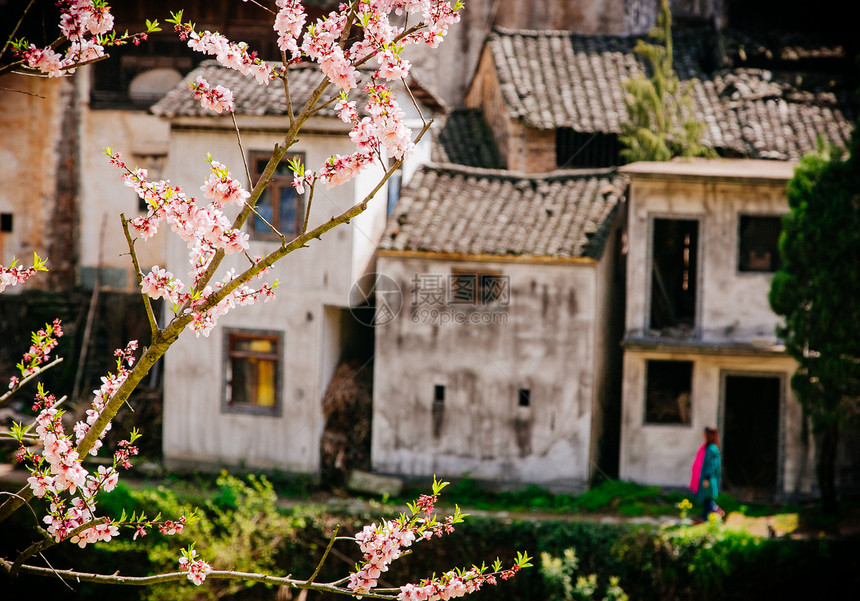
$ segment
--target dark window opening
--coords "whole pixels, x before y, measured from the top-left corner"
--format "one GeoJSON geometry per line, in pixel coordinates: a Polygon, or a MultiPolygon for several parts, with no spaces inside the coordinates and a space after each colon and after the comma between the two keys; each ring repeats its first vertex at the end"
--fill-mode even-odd
{"type": "Polygon", "coordinates": [[[530,389],[519,389],[519,396],[518,403],[520,407],[526,407],[530,406],[530,399],[531,393],[530,389]]]}
{"type": "Polygon", "coordinates": [[[616,134],[577,132],[570,128],[556,128],[556,163],[559,168],[605,167],[620,165],[624,163],[620,157],[621,145],[616,134]]]}
{"type": "Polygon", "coordinates": [[[647,362],[647,374],[645,420],[645,424],[689,424],[691,420],[691,399],[693,363],[688,361],[651,360],[647,362]]]}
{"type": "Polygon", "coordinates": [[[780,266],[780,259],[778,247],[778,242],[782,227],[782,218],[778,216],[759,216],[741,215],[739,222],[739,257],[738,268],[740,272],[776,272],[780,266]]]}
{"type": "MultiPolygon", "coordinates": [[[[290,239],[300,233],[304,219],[305,200],[303,195],[299,195],[292,185],[293,173],[289,167],[288,161],[294,158],[304,162],[303,155],[284,156],[270,179],[267,187],[261,195],[256,205],[257,214],[251,219],[251,236],[257,239],[278,239],[278,235],[273,228],[290,239]]],[[[250,157],[251,161],[253,184],[259,179],[271,157],[270,153],[252,152],[250,157]]]]}
{"type": "Polygon", "coordinates": [[[698,220],[654,219],[652,244],[653,254],[652,263],[650,329],[660,330],[671,328],[691,329],[695,326],[698,252],[698,220]]]}
{"type": "Polygon", "coordinates": [[[499,272],[487,271],[480,272],[454,269],[450,279],[450,304],[473,305],[508,305],[510,298],[509,276],[503,276],[499,272]]]}
{"type": "Polygon", "coordinates": [[[445,385],[434,385],[434,403],[439,404],[444,404],[445,398],[445,385]]]}
{"type": "Polygon", "coordinates": [[[281,360],[280,351],[281,345],[280,336],[275,334],[264,334],[227,332],[227,355],[225,385],[225,401],[228,409],[261,413],[276,414],[279,408],[281,360]]]}
{"type": "Polygon", "coordinates": [[[9,213],[0,213],[0,232],[13,232],[13,214],[9,213]]]}

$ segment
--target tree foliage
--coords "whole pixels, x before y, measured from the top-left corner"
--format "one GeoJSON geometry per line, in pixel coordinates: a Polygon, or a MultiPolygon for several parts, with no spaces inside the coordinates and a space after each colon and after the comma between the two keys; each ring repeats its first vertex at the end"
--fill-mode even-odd
{"type": "Polygon", "coordinates": [[[779,246],[783,265],[773,278],[769,298],[771,306],[785,321],[777,330],[789,353],[800,364],[791,382],[820,442],[818,478],[825,506],[835,508],[835,460],[840,429],[857,419],[860,412],[860,338],[856,332],[860,320],[860,172],[858,145],[859,139],[855,129],[851,154],[846,158],[840,148],[821,149],[804,157],[789,182],[787,191],[790,213],[784,217],[779,246]]]}
{"type": "Polygon", "coordinates": [[[689,92],[690,81],[682,86],[673,66],[673,55],[671,17],[667,0],[662,0],[661,9],[656,26],[649,34],[655,43],[639,40],[633,51],[644,59],[652,75],[639,74],[623,82],[626,92],[625,103],[629,117],[622,125],[621,141],[626,147],[621,153],[622,157],[629,162],[640,161],[665,161],[675,157],[714,156],[714,150],[701,144],[701,140],[704,124],[692,117],[692,99],[689,92]]]}

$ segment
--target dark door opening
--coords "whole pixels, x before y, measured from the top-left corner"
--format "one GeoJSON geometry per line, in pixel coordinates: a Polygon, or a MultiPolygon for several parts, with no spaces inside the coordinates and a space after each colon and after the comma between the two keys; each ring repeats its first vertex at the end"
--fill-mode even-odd
{"type": "Polygon", "coordinates": [[[675,328],[683,330],[691,330],[695,327],[697,281],[698,220],[655,219],[653,229],[650,328],[656,330],[675,328]]]}
{"type": "Polygon", "coordinates": [[[724,420],[722,437],[723,477],[723,488],[730,494],[741,500],[772,500],[777,491],[778,469],[778,444],[781,386],[781,378],[775,377],[727,375],[725,379],[724,420]]]}

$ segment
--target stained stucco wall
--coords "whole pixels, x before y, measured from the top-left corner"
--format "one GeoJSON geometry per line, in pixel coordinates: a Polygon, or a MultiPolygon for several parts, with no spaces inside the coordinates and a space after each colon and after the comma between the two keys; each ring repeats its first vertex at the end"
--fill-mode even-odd
{"type": "Polygon", "coordinates": [[[589,476],[592,414],[596,391],[595,354],[604,351],[595,348],[596,306],[601,303],[594,264],[577,264],[434,260],[383,255],[379,256],[377,270],[396,281],[403,293],[403,307],[394,321],[376,328],[372,464],[380,472],[420,476],[463,476],[512,485],[531,482],[567,489],[583,488],[589,476]],[[420,298],[414,278],[439,277],[443,283],[453,270],[493,270],[510,279],[510,305],[493,308],[434,305],[420,298]],[[519,406],[519,389],[531,390],[530,406],[519,406]],[[445,403],[434,403],[435,386],[445,386],[445,403]]]}
{"type": "Polygon", "coordinates": [[[620,478],[646,484],[676,487],[688,487],[692,461],[702,441],[702,431],[708,425],[722,430],[725,405],[722,390],[725,374],[765,376],[782,378],[782,397],[780,405],[779,447],[773,451],[778,454],[778,482],[781,486],[780,493],[808,494],[814,485],[814,475],[812,449],[804,430],[801,407],[789,384],[790,377],[797,364],[788,356],[716,355],[626,350],[624,358],[623,405],[620,461],[620,478]],[[646,362],[651,359],[693,361],[691,423],[687,425],[645,424],[646,362]]]}
{"type": "MultiPolygon", "coordinates": [[[[31,264],[33,251],[42,256],[48,255],[52,222],[55,217],[58,177],[57,167],[60,160],[60,143],[64,119],[72,109],[73,84],[70,79],[47,79],[9,75],[4,78],[0,94],[0,134],[6,142],[0,146],[0,175],[4,184],[0,188],[0,212],[12,216],[12,232],[0,232],[0,265],[10,265],[13,256],[27,265],[31,264]]],[[[43,276],[32,281],[28,286],[47,285],[47,279],[43,276]]],[[[5,293],[14,293],[20,289],[16,286],[5,293]]]]}
{"type": "MultiPolygon", "coordinates": [[[[269,278],[279,280],[275,301],[234,310],[219,321],[219,327],[207,338],[197,338],[187,331],[167,354],[165,367],[164,452],[168,465],[239,465],[311,473],[319,468],[319,442],[323,424],[320,400],[338,357],[342,313],[335,308],[348,306],[350,288],[359,273],[367,268],[353,259],[357,253],[370,257],[364,246],[376,247],[371,237],[384,220],[385,188],[372,203],[371,220],[354,220],[351,225],[341,225],[278,263],[269,278]],[[282,405],[278,416],[249,415],[222,411],[225,328],[274,332],[281,334],[284,345],[281,394],[282,405]]],[[[243,173],[242,163],[234,133],[221,129],[204,129],[211,121],[175,128],[171,134],[168,167],[173,182],[181,184],[190,192],[197,190],[207,173],[206,152],[229,166],[234,174],[243,173]]],[[[330,190],[319,186],[311,208],[309,227],[314,227],[351,206],[378,180],[371,174],[330,190]]],[[[293,150],[304,153],[308,167],[315,169],[332,153],[346,154],[353,149],[346,135],[327,134],[318,129],[316,134],[305,134],[293,150]]],[[[243,131],[244,150],[270,150],[281,136],[275,129],[277,119],[246,121],[243,131]]],[[[168,247],[168,267],[179,277],[186,277],[187,261],[185,244],[172,237],[168,247]]],[[[275,249],[275,243],[252,241],[250,254],[254,256],[275,249]]],[[[228,263],[240,268],[248,264],[245,258],[231,257],[228,263]]]]}

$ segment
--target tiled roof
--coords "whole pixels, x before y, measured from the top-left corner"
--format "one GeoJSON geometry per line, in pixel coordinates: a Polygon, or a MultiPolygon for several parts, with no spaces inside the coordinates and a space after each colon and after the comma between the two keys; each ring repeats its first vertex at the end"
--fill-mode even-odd
{"type": "MultiPolygon", "coordinates": [[[[854,109],[832,93],[799,89],[792,78],[796,75],[762,68],[735,68],[706,72],[703,66],[715,62],[707,35],[678,35],[674,39],[674,66],[682,81],[690,81],[694,115],[705,124],[704,142],[726,154],[748,158],[795,159],[816,147],[818,137],[841,146],[846,145],[855,120],[854,109]]],[[[497,30],[490,35],[488,43],[499,78],[503,98],[510,115],[523,121],[527,126],[542,129],[568,127],[580,132],[621,133],[621,123],[627,119],[623,81],[644,70],[640,60],[633,51],[637,38],[624,36],[584,35],[561,31],[497,30]]],[[[783,65],[792,57],[798,56],[797,45],[784,52],[783,65]]],[[[833,56],[831,48],[824,56],[833,56]]],[[[815,54],[810,50],[804,56],[815,54]]]]}
{"type": "MultiPolygon", "coordinates": [[[[259,85],[253,77],[247,77],[234,70],[222,66],[212,59],[200,64],[150,109],[154,114],[165,117],[194,116],[214,116],[213,112],[203,108],[188,90],[188,84],[196,81],[200,75],[213,86],[222,85],[231,90],[234,97],[234,110],[236,114],[249,115],[286,115],[285,89],[280,81],[270,82],[268,86],[259,85]]],[[[312,65],[300,64],[292,67],[289,80],[291,102],[295,109],[303,105],[323,78],[319,69],[312,65]]],[[[436,111],[444,112],[445,106],[431,93],[411,78],[409,82],[415,96],[424,106],[436,111]]],[[[358,109],[362,108],[368,98],[360,89],[350,93],[350,100],[359,100],[358,109]]],[[[336,117],[333,103],[318,112],[317,116],[336,117]]],[[[337,90],[330,85],[323,96],[324,101],[337,94],[337,90]]],[[[400,84],[394,84],[395,93],[400,84]]],[[[404,102],[408,102],[403,92],[404,102]]]]}
{"type": "Polygon", "coordinates": [[[500,169],[504,167],[490,130],[480,110],[476,109],[457,109],[448,114],[434,141],[433,154],[433,161],[440,163],[450,163],[467,166],[490,169],[500,169]]]}
{"type": "Polygon", "coordinates": [[[527,175],[506,171],[478,169],[452,165],[432,165],[419,168],[403,192],[395,210],[390,217],[380,245],[383,250],[424,252],[466,256],[501,256],[600,259],[616,211],[626,193],[627,179],[613,170],[580,170],[558,171],[543,175],[527,175]]]}

